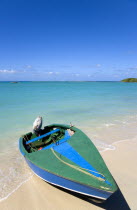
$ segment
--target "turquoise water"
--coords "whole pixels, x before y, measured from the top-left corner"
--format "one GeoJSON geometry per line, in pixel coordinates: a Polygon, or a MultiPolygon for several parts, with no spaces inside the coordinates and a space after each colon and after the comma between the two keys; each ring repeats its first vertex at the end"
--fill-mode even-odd
{"type": "Polygon", "coordinates": [[[16,83],[4,82],[0,82],[0,155],[1,159],[0,176],[0,198],[4,199],[18,187],[24,181],[31,176],[31,172],[27,167],[18,151],[18,138],[24,133],[31,131],[33,122],[38,115],[43,116],[44,124],[61,123],[70,124],[70,122],[84,131],[93,141],[99,149],[112,148],[111,144],[116,141],[123,140],[127,138],[132,138],[136,135],[137,115],[137,83],[105,82],[22,82],[16,83]]]}

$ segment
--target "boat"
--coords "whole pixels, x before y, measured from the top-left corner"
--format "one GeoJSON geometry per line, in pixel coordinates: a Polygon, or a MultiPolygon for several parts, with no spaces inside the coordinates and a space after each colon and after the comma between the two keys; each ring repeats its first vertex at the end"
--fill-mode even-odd
{"type": "Polygon", "coordinates": [[[70,125],[58,124],[52,124],[47,126],[40,130],[39,134],[32,132],[27,133],[20,137],[19,142],[19,149],[21,153],[24,157],[27,163],[34,173],[39,177],[49,183],[55,186],[60,187],[80,195],[95,199],[95,200],[104,201],[108,199],[112,194],[118,190],[118,187],[114,179],[108,169],[103,159],[97,149],[93,143],[84,132],[74,126],[70,125]]]}

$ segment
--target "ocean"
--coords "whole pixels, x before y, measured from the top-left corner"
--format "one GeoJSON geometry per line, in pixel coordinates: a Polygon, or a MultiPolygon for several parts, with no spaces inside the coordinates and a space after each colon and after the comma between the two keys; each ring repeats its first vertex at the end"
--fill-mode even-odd
{"type": "Polygon", "coordinates": [[[107,82],[20,82],[16,83],[4,82],[0,82],[0,161],[0,200],[6,199],[11,194],[32,176],[32,173],[25,162],[18,149],[18,140],[21,135],[30,131],[32,131],[32,126],[34,121],[37,116],[43,116],[43,126],[54,123],[72,124],[79,128],[89,136],[99,150],[100,151],[111,150],[115,149],[114,142],[115,142],[133,139],[136,135],[137,121],[137,83],[107,82]]]}

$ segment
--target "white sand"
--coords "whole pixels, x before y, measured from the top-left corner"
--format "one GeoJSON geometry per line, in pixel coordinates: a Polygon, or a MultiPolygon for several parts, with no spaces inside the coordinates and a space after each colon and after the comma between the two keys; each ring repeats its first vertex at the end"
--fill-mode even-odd
{"type": "Polygon", "coordinates": [[[119,142],[115,145],[117,150],[106,151],[101,153],[108,167],[116,181],[121,191],[122,192],[118,192],[110,198],[104,204],[100,204],[96,205],[92,202],[87,200],[84,200],[68,193],[58,189],[48,184],[39,178],[34,175],[31,179],[22,185],[21,187],[5,200],[0,203],[0,209],[7,210],[46,210],[83,210],[92,209],[90,210],[103,209],[117,210],[121,209],[125,210],[128,209],[137,210],[137,150],[137,139],[130,141],[119,142]],[[129,209],[128,204],[130,207],[129,209]]]}

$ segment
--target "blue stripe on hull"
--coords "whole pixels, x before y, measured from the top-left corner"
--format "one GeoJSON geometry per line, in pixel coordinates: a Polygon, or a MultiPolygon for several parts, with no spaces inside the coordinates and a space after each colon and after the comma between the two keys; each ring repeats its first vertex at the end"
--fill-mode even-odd
{"type": "Polygon", "coordinates": [[[53,147],[54,150],[60,154],[64,156],[82,168],[83,168],[87,169],[87,173],[88,172],[92,174],[97,177],[101,177],[103,179],[105,178],[91,165],[75,150],[66,142],[64,142],[64,143],[58,146],[53,147]]]}
{"type": "Polygon", "coordinates": [[[82,168],[88,170],[86,171],[97,177],[104,179],[104,182],[108,184],[109,185],[111,185],[109,181],[105,180],[105,177],[103,176],[91,165],[70,145],[69,144],[68,142],[64,142],[63,144],[53,147],[54,150],[60,154],[64,156],[82,168]]]}
{"type": "Polygon", "coordinates": [[[69,190],[75,192],[85,195],[104,200],[105,200],[113,193],[103,191],[87,186],[74,182],[64,178],[58,176],[40,168],[35,165],[27,159],[26,160],[26,161],[31,169],[32,169],[35,174],[44,180],[54,185],[59,186],[61,187],[69,190]]]}

